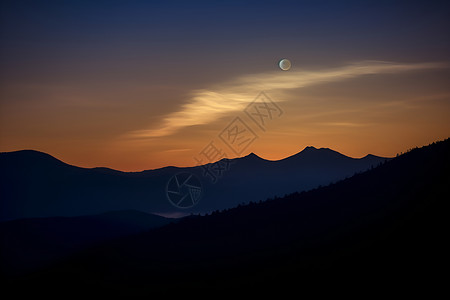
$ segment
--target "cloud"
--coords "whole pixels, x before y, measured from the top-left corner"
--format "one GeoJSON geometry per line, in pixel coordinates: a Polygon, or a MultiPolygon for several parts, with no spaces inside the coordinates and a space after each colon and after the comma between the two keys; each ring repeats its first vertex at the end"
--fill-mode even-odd
{"type": "MultiPolygon", "coordinates": [[[[448,64],[438,63],[420,63],[408,64],[374,61],[364,61],[337,68],[325,69],[314,71],[298,71],[292,70],[287,72],[277,71],[241,76],[229,81],[204,89],[192,91],[187,102],[176,111],[165,116],[160,127],[144,129],[130,132],[127,137],[139,138],[158,137],[170,135],[185,127],[211,123],[226,114],[242,110],[262,91],[269,92],[279,90],[297,89],[322,83],[338,81],[370,74],[395,73],[442,68],[447,68],[448,64]]],[[[282,99],[272,99],[276,101],[282,101],[282,99]]]]}
{"type": "Polygon", "coordinates": [[[316,124],[319,125],[334,127],[363,127],[368,126],[371,124],[364,123],[346,122],[321,122],[316,124]]]}

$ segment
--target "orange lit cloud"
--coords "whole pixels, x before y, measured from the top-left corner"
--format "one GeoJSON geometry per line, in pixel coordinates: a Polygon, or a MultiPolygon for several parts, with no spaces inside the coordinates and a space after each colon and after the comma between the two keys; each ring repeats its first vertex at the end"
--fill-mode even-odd
{"type": "MultiPolygon", "coordinates": [[[[393,73],[409,72],[430,69],[447,68],[449,64],[441,63],[413,63],[409,64],[377,61],[364,61],[337,68],[333,68],[311,71],[304,70],[298,71],[292,70],[288,72],[277,71],[241,76],[230,81],[215,85],[208,88],[192,91],[188,101],[177,110],[165,116],[162,121],[162,126],[128,132],[127,137],[134,138],[146,138],[168,136],[173,134],[179,130],[188,126],[208,124],[229,113],[243,110],[247,104],[253,101],[255,96],[262,90],[269,92],[273,91],[292,90],[328,82],[333,82],[370,74],[393,73]]],[[[334,124],[340,126],[356,126],[350,123],[334,124]]],[[[279,102],[284,99],[275,99],[279,102]]]]}

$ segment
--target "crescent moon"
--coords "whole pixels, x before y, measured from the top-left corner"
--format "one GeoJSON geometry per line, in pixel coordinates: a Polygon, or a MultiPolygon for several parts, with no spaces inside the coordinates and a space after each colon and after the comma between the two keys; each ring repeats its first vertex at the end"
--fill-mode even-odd
{"type": "Polygon", "coordinates": [[[291,67],[291,63],[288,58],[284,58],[278,63],[278,67],[279,66],[281,70],[286,71],[290,69],[291,67]]]}
{"type": "Polygon", "coordinates": [[[279,61],[279,66],[281,70],[286,71],[290,69],[291,67],[291,62],[287,59],[283,59],[279,61]]]}

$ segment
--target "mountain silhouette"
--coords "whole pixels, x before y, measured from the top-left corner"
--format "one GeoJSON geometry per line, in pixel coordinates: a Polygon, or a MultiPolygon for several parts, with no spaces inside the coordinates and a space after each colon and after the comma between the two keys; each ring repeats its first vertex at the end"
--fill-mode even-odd
{"type": "MultiPolygon", "coordinates": [[[[327,186],[259,203],[253,203],[204,216],[193,217],[138,235],[118,239],[90,249],[32,275],[11,281],[12,286],[31,286],[37,290],[47,290],[57,286],[65,290],[82,289],[118,295],[146,294],[151,295],[157,291],[197,289],[203,291],[208,288],[218,289],[240,288],[255,292],[266,286],[278,291],[288,289],[302,292],[314,283],[316,288],[330,288],[333,283],[352,289],[366,285],[366,291],[395,288],[404,293],[404,287],[424,287],[429,291],[428,284],[444,283],[440,269],[447,255],[445,248],[448,223],[446,203],[449,198],[450,175],[450,139],[418,149],[415,149],[372,169],[327,186]]],[[[254,162],[243,158],[248,165],[254,162]]],[[[325,150],[328,155],[338,155],[325,150]]],[[[251,160],[259,159],[252,154],[251,160]]]]}
{"type": "Polygon", "coordinates": [[[170,167],[139,172],[123,172],[105,168],[81,168],[66,164],[45,153],[29,150],[18,151],[0,154],[0,221],[24,218],[63,216],[77,216],[102,213],[114,210],[137,210],[149,213],[205,213],[217,210],[234,207],[252,200],[257,201],[298,191],[307,190],[339,180],[377,165],[387,159],[370,155],[360,159],[351,158],[329,149],[308,147],[296,155],[277,161],[271,161],[263,159],[254,154],[227,161],[228,170],[223,171],[220,177],[214,183],[212,177],[205,173],[205,168],[210,168],[212,164],[201,166],[184,168],[170,167]],[[176,208],[168,200],[165,190],[169,180],[179,172],[190,172],[201,180],[202,197],[196,206],[185,209],[176,208]]]}

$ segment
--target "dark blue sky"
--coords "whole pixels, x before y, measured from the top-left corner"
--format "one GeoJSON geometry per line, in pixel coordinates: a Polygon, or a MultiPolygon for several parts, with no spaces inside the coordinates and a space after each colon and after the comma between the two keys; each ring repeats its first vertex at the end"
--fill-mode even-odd
{"type": "Polygon", "coordinates": [[[154,63],[161,60],[178,65],[212,61],[226,67],[228,58],[233,62],[241,60],[263,68],[267,58],[280,55],[297,57],[303,64],[363,59],[406,60],[410,61],[427,59],[444,60],[450,52],[450,18],[448,1],[437,2],[431,1],[278,1],[274,2],[254,1],[229,1],[225,3],[206,1],[20,1],[2,1],[1,18],[2,64],[10,69],[23,70],[19,61],[32,64],[47,63],[50,67],[54,64],[78,62],[98,63],[102,61],[114,60],[131,64],[154,63]]]}

